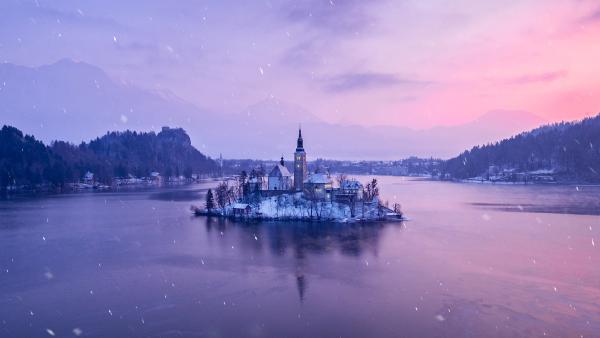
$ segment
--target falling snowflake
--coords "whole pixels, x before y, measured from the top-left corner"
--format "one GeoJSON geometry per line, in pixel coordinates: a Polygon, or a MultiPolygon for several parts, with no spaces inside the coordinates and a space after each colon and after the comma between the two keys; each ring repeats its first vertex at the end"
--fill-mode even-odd
{"type": "Polygon", "coordinates": [[[55,335],[54,331],[50,329],[46,329],[46,333],[47,331],[48,335],[52,336],[56,336],[55,335]]]}

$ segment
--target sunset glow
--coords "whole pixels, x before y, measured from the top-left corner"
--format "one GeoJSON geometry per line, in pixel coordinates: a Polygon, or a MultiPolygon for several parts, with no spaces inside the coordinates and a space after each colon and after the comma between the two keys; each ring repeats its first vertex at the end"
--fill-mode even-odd
{"type": "Polygon", "coordinates": [[[518,110],[535,114],[547,121],[581,118],[600,112],[598,99],[600,90],[600,5],[595,1],[521,1],[517,2],[461,1],[455,2],[425,1],[310,1],[296,2],[278,1],[253,3],[203,2],[179,2],[175,5],[156,1],[144,1],[142,6],[126,3],[51,1],[28,2],[4,1],[0,5],[0,57],[2,61],[30,66],[49,64],[66,57],[99,66],[116,79],[146,88],[170,91],[200,107],[223,113],[235,113],[256,102],[272,97],[301,105],[321,119],[332,123],[374,125],[397,125],[419,128],[466,123],[492,110],[518,110]]]}

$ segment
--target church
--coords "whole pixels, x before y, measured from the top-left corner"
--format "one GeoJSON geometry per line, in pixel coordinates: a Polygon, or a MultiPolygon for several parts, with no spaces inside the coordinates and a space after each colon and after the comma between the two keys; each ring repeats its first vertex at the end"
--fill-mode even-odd
{"type": "Polygon", "coordinates": [[[293,176],[285,165],[284,158],[281,157],[280,162],[275,165],[268,175],[268,190],[273,192],[278,191],[287,191],[304,192],[306,187],[309,186],[313,192],[315,190],[325,192],[326,189],[331,189],[331,180],[323,174],[316,174],[309,176],[307,166],[307,159],[301,129],[299,129],[295,152],[294,153],[294,159],[293,176]],[[318,181],[311,176],[319,175],[318,181]]]}

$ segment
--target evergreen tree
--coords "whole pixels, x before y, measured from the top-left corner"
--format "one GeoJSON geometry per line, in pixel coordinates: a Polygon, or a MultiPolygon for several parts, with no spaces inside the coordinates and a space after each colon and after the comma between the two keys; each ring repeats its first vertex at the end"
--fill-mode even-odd
{"type": "Polygon", "coordinates": [[[62,187],[66,182],[78,182],[88,170],[93,173],[96,181],[109,185],[115,176],[126,177],[129,173],[140,177],[147,176],[153,171],[172,175],[174,170],[178,176],[185,167],[184,174],[188,177],[193,173],[216,173],[218,168],[217,163],[200,152],[192,146],[189,137],[183,129],[164,128],[160,133],[141,133],[129,131],[108,133],[87,143],[82,142],[79,146],[57,140],[48,147],[32,136],[25,135],[15,127],[5,126],[0,129],[0,191],[10,186],[36,188],[41,185],[48,185],[52,187],[62,187]]]}
{"type": "Polygon", "coordinates": [[[208,212],[210,212],[215,206],[214,197],[212,191],[212,189],[209,189],[206,196],[206,202],[205,206],[208,212]]]}

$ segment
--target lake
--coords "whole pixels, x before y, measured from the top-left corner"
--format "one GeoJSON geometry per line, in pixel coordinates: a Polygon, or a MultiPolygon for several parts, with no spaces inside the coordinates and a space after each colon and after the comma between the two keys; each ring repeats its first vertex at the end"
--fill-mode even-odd
{"type": "Polygon", "coordinates": [[[242,223],[191,216],[190,204],[200,204],[209,183],[183,187],[136,191],[69,194],[29,198],[21,197],[0,201],[0,337],[306,337],[597,337],[600,333],[600,188],[583,186],[509,186],[436,182],[399,177],[379,177],[383,198],[401,204],[410,221],[402,223],[347,224],[295,223],[242,223]]]}

